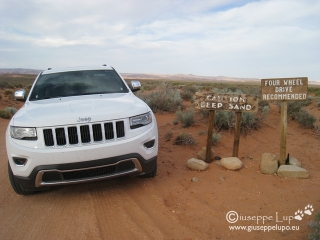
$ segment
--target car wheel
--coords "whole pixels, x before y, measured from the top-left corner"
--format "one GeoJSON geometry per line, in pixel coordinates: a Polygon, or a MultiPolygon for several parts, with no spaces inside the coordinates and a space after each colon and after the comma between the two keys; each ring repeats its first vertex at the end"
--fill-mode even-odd
{"type": "Polygon", "coordinates": [[[11,185],[13,189],[17,194],[22,195],[30,195],[35,193],[37,191],[30,191],[26,190],[23,188],[17,183],[15,181],[13,173],[9,163],[8,164],[8,173],[11,185]]]}
{"type": "Polygon", "coordinates": [[[139,176],[139,177],[144,178],[148,178],[155,177],[157,173],[157,165],[155,165],[154,169],[150,172],[139,176]]]}

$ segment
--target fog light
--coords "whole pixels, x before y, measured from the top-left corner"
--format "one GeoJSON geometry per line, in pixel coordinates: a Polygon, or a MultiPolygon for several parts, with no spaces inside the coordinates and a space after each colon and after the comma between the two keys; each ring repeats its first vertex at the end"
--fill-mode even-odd
{"type": "Polygon", "coordinates": [[[26,164],[27,160],[26,158],[13,157],[13,161],[14,161],[16,165],[23,166],[26,164]]]}
{"type": "Polygon", "coordinates": [[[149,141],[145,143],[144,142],[144,146],[148,149],[152,148],[154,146],[155,142],[154,138],[153,140],[149,141]]]}

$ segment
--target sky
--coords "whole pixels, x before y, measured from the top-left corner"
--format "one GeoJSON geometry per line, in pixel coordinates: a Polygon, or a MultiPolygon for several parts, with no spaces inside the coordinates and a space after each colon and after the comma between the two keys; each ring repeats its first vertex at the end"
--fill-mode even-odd
{"type": "Polygon", "coordinates": [[[42,69],[63,67],[111,65],[120,73],[190,74],[201,76],[220,76],[250,78],[308,77],[308,81],[320,81],[320,0],[160,0],[121,0],[115,1],[103,0],[0,0],[0,68],[21,68],[42,69]]]}

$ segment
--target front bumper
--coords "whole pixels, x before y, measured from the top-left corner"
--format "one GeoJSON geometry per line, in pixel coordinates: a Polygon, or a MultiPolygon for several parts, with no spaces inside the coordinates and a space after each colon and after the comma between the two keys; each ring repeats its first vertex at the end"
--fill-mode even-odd
{"type": "Polygon", "coordinates": [[[69,184],[93,181],[117,177],[127,175],[139,175],[153,171],[157,164],[157,156],[147,160],[138,154],[129,154],[110,158],[82,162],[61,164],[41,165],[34,168],[30,175],[26,177],[18,176],[14,176],[16,182],[24,188],[29,189],[49,186],[69,184]]]}

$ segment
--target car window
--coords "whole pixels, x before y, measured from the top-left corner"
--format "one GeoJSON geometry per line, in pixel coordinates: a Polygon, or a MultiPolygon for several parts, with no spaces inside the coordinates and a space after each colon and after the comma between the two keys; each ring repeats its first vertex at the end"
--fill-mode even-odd
{"type": "Polygon", "coordinates": [[[125,93],[130,92],[118,74],[113,70],[87,70],[85,71],[78,71],[66,72],[47,74],[40,75],[33,89],[29,99],[31,101],[41,100],[45,99],[84,95],[97,94],[121,93],[125,93]]]}

